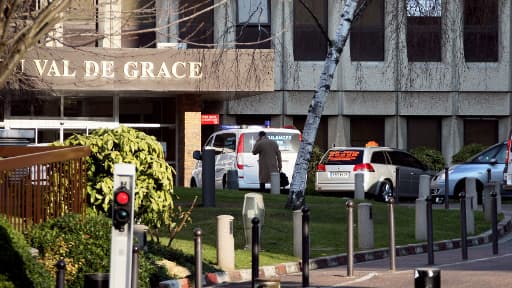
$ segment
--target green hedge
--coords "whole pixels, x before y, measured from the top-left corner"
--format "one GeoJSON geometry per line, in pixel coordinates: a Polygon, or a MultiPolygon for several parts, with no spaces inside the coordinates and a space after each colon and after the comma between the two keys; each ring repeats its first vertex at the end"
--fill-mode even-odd
{"type": "Polygon", "coordinates": [[[471,157],[480,152],[484,150],[487,146],[480,144],[476,143],[472,143],[464,146],[455,154],[452,157],[452,163],[461,163],[466,161],[471,157]]]}
{"type": "Polygon", "coordinates": [[[22,234],[14,230],[4,217],[0,217],[0,287],[22,287],[27,288],[34,287],[38,288],[55,287],[55,282],[54,275],[50,274],[30,253],[30,247],[25,240],[22,234]]]}
{"type": "Polygon", "coordinates": [[[421,161],[427,166],[430,171],[436,172],[441,171],[445,166],[445,160],[441,152],[435,149],[427,147],[421,146],[422,147],[417,147],[413,149],[409,152],[421,161]]]}
{"type": "MultiPolygon", "coordinates": [[[[66,263],[66,287],[70,288],[83,286],[85,273],[108,273],[110,268],[111,223],[111,219],[104,216],[97,215],[90,211],[86,217],[71,214],[34,226],[25,236],[30,244],[40,251],[41,261],[48,271],[55,272],[55,263],[62,258],[66,263]]],[[[141,252],[139,256],[139,280],[138,287],[158,287],[158,282],[172,278],[163,269],[155,263],[157,256],[141,252]]]]}

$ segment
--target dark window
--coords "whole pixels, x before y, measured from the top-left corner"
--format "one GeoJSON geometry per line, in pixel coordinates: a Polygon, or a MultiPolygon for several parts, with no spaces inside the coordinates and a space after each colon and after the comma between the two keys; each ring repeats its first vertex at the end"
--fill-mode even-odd
{"type": "Polygon", "coordinates": [[[390,151],[389,154],[393,165],[398,166],[410,167],[424,170],[425,168],[423,164],[417,159],[411,155],[407,153],[399,151],[390,151]]]}
{"type": "Polygon", "coordinates": [[[386,158],[384,153],[380,151],[377,151],[373,153],[371,159],[371,163],[380,164],[387,164],[386,158]]]}
{"type": "Polygon", "coordinates": [[[294,40],[293,45],[294,59],[300,61],[313,61],[324,60],[326,57],[328,46],[328,41],[327,37],[328,25],[328,0],[294,0],[294,15],[293,19],[294,23],[294,40]]]}
{"type": "Polygon", "coordinates": [[[350,34],[350,53],[352,61],[384,61],[384,0],[372,0],[352,26],[350,34]]]}
{"type": "Polygon", "coordinates": [[[64,98],[64,117],[113,117],[113,97],[106,97],[108,96],[100,97],[75,97],[69,96],[64,98]]]}
{"type": "Polygon", "coordinates": [[[207,44],[214,44],[214,39],[213,26],[214,10],[203,11],[213,5],[214,1],[196,0],[180,0],[180,18],[189,17],[197,13],[202,12],[188,20],[179,23],[179,37],[181,42],[187,43],[187,48],[211,48],[212,46],[207,44]]]}
{"type": "Polygon", "coordinates": [[[24,91],[19,94],[11,94],[10,105],[10,116],[36,116],[51,117],[56,118],[60,117],[60,97],[50,96],[44,96],[36,95],[28,91],[24,91]]]}
{"type": "Polygon", "coordinates": [[[411,117],[407,119],[407,146],[408,150],[410,150],[419,147],[426,147],[441,151],[441,119],[434,118],[411,117]]]}
{"type": "Polygon", "coordinates": [[[134,97],[119,97],[119,121],[122,123],[159,123],[172,124],[176,123],[176,114],[171,112],[176,110],[175,98],[134,97]]]}
{"type": "Polygon", "coordinates": [[[122,2],[123,17],[122,24],[122,47],[131,48],[137,48],[141,47],[145,48],[152,47],[157,47],[155,42],[156,38],[155,32],[151,29],[155,29],[155,20],[154,1],[150,0],[126,0],[122,2]]]}
{"type": "Polygon", "coordinates": [[[484,145],[489,146],[498,142],[498,120],[490,119],[464,119],[464,145],[475,143],[484,145]]]}
{"type": "Polygon", "coordinates": [[[412,62],[418,61],[423,62],[430,62],[441,61],[441,1],[419,0],[407,0],[407,52],[408,60],[412,62]]]}
{"type": "Polygon", "coordinates": [[[373,141],[377,142],[381,146],[385,146],[385,141],[384,143],[385,135],[385,124],[384,118],[378,117],[370,117],[366,118],[360,117],[353,117],[350,121],[351,146],[358,147],[364,147],[369,141],[373,141]]]}
{"type": "Polygon", "coordinates": [[[464,3],[464,50],[465,60],[468,62],[498,62],[498,0],[466,0],[464,3]]]}
{"type": "Polygon", "coordinates": [[[235,48],[242,49],[271,49],[271,43],[270,39],[271,35],[270,12],[270,0],[255,0],[251,1],[243,0],[237,0],[237,14],[236,37],[236,42],[238,43],[235,48]],[[240,44],[242,43],[249,43],[247,44],[240,44]]]}

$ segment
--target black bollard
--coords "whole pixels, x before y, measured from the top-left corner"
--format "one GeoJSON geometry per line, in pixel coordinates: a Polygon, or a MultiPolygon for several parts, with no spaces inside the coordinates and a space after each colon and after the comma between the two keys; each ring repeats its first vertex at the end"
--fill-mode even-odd
{"type": "Polygon", "coordinates": [[[202,205],[205,207],[215,207],[215,150],[211,149],[205,149],[202,154],[202,195],[203,199],[202,205]]]}
{"type": "Polygon", "coordinates": [[[136,244],[133,248],[132,259],[132,280],[131,278],[132,284],[132,288],[137,288],[138,286],[138,281],[139,263],[138,258],[139,248],[136,244]]]}
{"type": "Polygon", "coordinates": [[[194,235],[195,267],[195,288],[201,288],[202,286],[202,240],[201,242],[202,231],[200,228],[196,228],[195,230],[194,228],[194,235]]]}
{"type": "Polygon", "coordinates": [[[310,283],[309,278],[309,254],[310,250],[309,227],[309,208],[305,205],[302,209],[302,263],[303,267],[302,276],[302,287],[309,287],[310,283]]]}
{"type": "Polygon", "coordinates": [[[65,261],[61,259],[61,260],[58,261],[55,266],[57,268],[56,279],[56,287],[59,288],[64,288],[65,286],[65,275],[66,265],[65,261]]]}
{"type": "Polygon", "coordinates": [[[499,234],[498,236],[497,213],[497,195],[496,191],[492,191],[490,194],[491,198],[491,210],[492,218],[491,216],[492,224],[492,239],[493,255],[497,255],[498,253],[498,242],[499,234]]]}
{"type": "Polygon", "coordinates": [[[426,199],[427,203],[427,207],[426,211],[427,215],[427,240],[428,260],[428,265],[433,265],[434,263],[434,256],[433,225],[432,203],[432,196],[428,195],[426,199]]]}
{"type": "Polygon", "coordinates": [[[354,236],[353,229],[353,209],[354,203],[350,200],[346,202],[347,214],[347,276],[352,278],[353,274],[353,267],[354,249],[353,240],[354,236]]]}
{"type": "Polygon", "coordinates": [[[251,288],[255,288],[256,279],[258,278],[259,274],[259,241],[260,237],[259,234],[260,230],[259,227],[259,223],[260,221],[258,217],[254,217],[252,220],[252,225],[253,223],[252,230],[252,267],[251,288]]]}
{"type": "Polygon", "coordinates": [[[396,253],[395,238],[395,234],[394,213],[394,197],[390,197],[388,202],[389,234],[389,242],[390,264],[390,270],[395,271],[396,269],[396,253]]]}
{"type": "Polygon", "coordinates": [[[415,276],[414,274],[415,279],[415,283],[414,287],[417,288],[441,288],[440,271],[438,268],[420,268],[415,270],[415,276]]]}
{"type": "Polygon", "coordinates": [[[449,177],[449,168],[447,167],[445,167],[444,172],[445,177],[444,192],[445,209],[449,209],[449,194],[448,196],[449,190],[449,181],[448,183],[449,177]]]}
{"type": "Polygon", "coordinates": [[[468,259],[467,237],[467,232],[466,211],[466,196],[465,192],[461,192],[459,195],[460,201],[460,213],[461,235],[461,245],[462,257],[463,261],[468,259]]]}

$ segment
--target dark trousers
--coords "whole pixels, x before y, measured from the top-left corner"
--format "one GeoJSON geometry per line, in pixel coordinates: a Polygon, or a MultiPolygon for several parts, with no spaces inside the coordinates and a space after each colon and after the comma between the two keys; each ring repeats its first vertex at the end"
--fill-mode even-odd
{"type": "Polygon", "coordinates": [[[260,183],[260,187],[259,191],[261,192],[265,192],[265,184],[267,183],[260,183]]]}

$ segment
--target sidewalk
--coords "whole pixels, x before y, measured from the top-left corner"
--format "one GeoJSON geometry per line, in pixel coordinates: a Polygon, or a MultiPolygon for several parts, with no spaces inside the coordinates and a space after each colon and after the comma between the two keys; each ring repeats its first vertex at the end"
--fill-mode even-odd
{"type": "MultiPolygon", "coordinates": [[[[354,254],[354,273],[352,277],[347,277],[347,270],[346,266],[347,260],[346,254],[341,254],[328,257],[315,258],[310,260],[310,268],[309,279],[310,287],[359,287],[353,285],[384,275],[389,274],[402,277],[408,284],[389,287],[412,287],[413,271],[419,267],[424,267],[428,265],[427,243],[421,243],[412,245],[400,246],[396,247],[396,271],[390,271],[389,249],[385,248],[359,252],[354,254]],[[411,272],[405,276],[404,271],[411,272]]],[[[295,262],[271,266],[259,267],[259,279],[265,279],[275,283],[279,282],[281,287],[302,287],[301,262],[295,262]]],[[[251,287],[251,269],[246,269],[234,271],[206,274],[203,282],[205,287],[231,287],[236,288],[251,287]]],[[[438,241],[434,245],[434,261],[435,265],[454,263],[461,259],[460,239],[438,241]]],[[[476,255],[492,255],[492,249],[483,244],[492,242],[491,232],[489,231],[477,236],[468,237],[468,249],[479,251],[468,253],[472,258],[476,255]]],[[[506,216],[498,225],[498,231],[501,238],[512,230],[511,216],[506,216]]],[[[370,287],[385,287],[380,285],[370,287]]]]}

